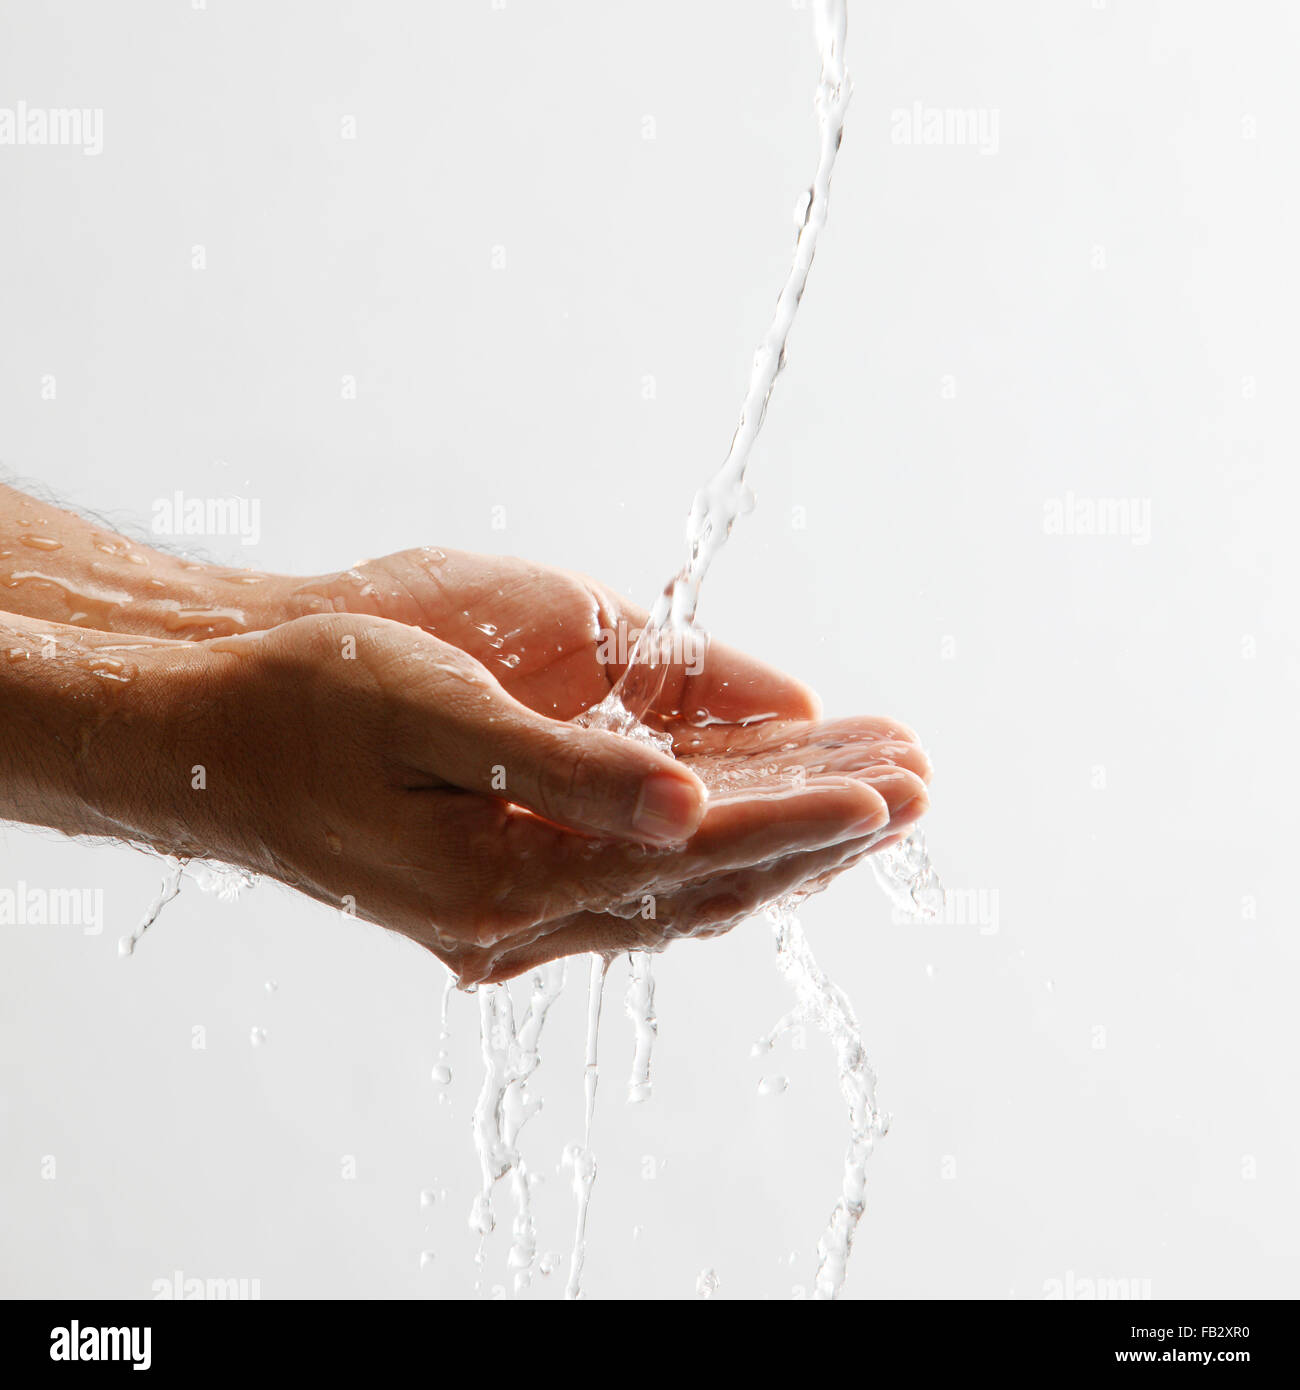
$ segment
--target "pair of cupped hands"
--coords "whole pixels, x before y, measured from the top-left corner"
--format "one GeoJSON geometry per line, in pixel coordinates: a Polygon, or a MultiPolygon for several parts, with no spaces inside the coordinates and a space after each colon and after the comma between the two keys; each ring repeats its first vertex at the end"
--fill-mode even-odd
{"type": "Polygon", "coordinates": [[[657,949],[672,938],[722,933],[774,900],[816,892],[863,857],[894,842],[925,812],[929,764],[910,728],[884,717],[823,720],[816,695],[789,676],[714,642],[670,660],[646,724],[671,739],[672,750],[573,721],[605,697],[622,673],[647,614],[591,579],[518,560],[418,548],[312,580],[269,580],[257,591],[256,630],[175,645],[153,655],[182,664],[166,753],[172,767],[203,769],[202,783],[169,802],[176,823],[143,838],[244,866],[418,941],[441,958],[464,983],[496,982],[570,953],[657,949]]]}

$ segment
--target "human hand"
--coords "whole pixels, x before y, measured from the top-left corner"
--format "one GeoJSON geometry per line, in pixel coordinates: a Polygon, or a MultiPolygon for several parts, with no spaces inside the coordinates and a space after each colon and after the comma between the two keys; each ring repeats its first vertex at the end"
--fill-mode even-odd
{"type": "Polygon", "coordinates": [[[546,718],[517,702],[472,656],[428,634],[383,618],[337,613],[292,621],[264,633],[140,650],[137,670],[92,746],[94,780],[112,786],[100,818],[117,833],[173,853],[216,858],[280,880],[322,901],[406,935],[435,953],[466,983],[500,979],[575,951],[654,948],[675,937],[723,931],[772,898],[816,890],[923,811],[925,763],[903,730],[874,721],[787,721],[735,737],[729,750],[717,728],[681,732],[680,761],[634,740],[546,718]]]}
{"type": "MultiPolygon", "coordinates": [[[[361,563],[351,570],[292,583],[277,581],[277,601],[286,617],[309,612],[367,613],[418,626],[478,659],[516,700],[552,718],[568,720],[602,700],[624,672],[647,612],[596,581],[575,573],[517,559],[424,547],[361,563]]],[[[821,713],[818,698],[800,682],[738,651],[701,639],[673,656],[652,712],[662,720],[716,720],[728,723],[771,718],[812,719],[821,713]]]]}

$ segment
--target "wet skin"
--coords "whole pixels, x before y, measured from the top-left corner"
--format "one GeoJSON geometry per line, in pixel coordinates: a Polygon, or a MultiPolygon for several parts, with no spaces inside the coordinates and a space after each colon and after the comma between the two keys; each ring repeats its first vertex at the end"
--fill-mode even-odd
{"type": "Polygon", "coordinates": [[[724,932],[775,898],[816,892],[863,857],[898,838],[925,810],[929,765],[910,729],[883,719],[822,720],[816,698],[799,682],[717,643],[670,668],[647,722],[672,740],[674,758],[647,744],[570,722],[607,694],[646,615],[591,579],[521,561],[421,548],[309,580],[261,574],[253,584],[138,547],[127,560],[76,531],[91,525],[51,508],[24,528],[60,544],[40,555],[47,574],[62,552],[79,558],[62,585],[10,584],[8,602],[25,593],[38,611],[4,618],[10,660],[0,663],[0,815],[81,834],[103,834],[240,865],[410,937],[440,957],[464,983],[503,979],[571,952],[659,948],[673,939],[724,932]],[[70,625],[70,591],[120,593],[168,577],[128,597],[70,625]],[[222,615],[198,633],[178,626],[175,614],[222,615]]]}

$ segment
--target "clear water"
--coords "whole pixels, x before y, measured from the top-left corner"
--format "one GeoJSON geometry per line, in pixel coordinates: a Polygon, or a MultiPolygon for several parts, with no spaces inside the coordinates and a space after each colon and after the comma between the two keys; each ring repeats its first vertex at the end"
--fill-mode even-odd
{"type": "MultiPolygon", "coordinates": [[[[813,181],[798,203],[794,254],[770,323],[755,352],[750,380],[730,447],[721,465],[694,500],[689,519],[687,560],[660,592],[623,675],[605,700],[582,716],[582,723],[648,741],[671,753],[671,740],[641,723],[661,690],[670,656],[704,640],[695,625],[704,578],[739,516],[753,505],[745,477],[777,379],[785,366],[787,344],[827,217],[831,181],[851,91],[844,60],[847,25],[846,0],[814,0],[813,13],[821,67],[815,100],[820,148],[813,181]]],[[[507,1182],[514,1209],[509,1262],[517,1295],[529,1286],[535,1269],[548,1274],[559,1262],[551,1251],[539,1256],[532,1200],[534,1180],[520,1149],[520,1133],[541,1104],[528,1085],[540,1064],[542,1027],[565,982],[564,961],[533,972],[525,1013],[517,1020],[509,986],[488,986],[478,991],[484,1076],[472,1123],[482,1182],[469,1219],[480,1239],[477,1262],[482,1276],[487,1239],[496,1228],[495,1191],[507,1182]]],[[[755,1050],[769,1052],[783,1033],[797,1024],[813,1023],[833,1045],[850,1127],[842,1189],[817,1248],[816,1297],[835,1298],[842,1288],[854,1237],[865,1207],[865,1167],[876,1143],[888,1130],[888,1118],[876,1104],[876,1080],[848,997],[818,967],[794,910],[793,899],[767,908],[776,938],[776,964],[795,994],[795,1006],[755,1050]]],[[[577,1205],[566,1297],[581,1298],[589,1209],[597,1168],[591,1145],[597,1087],[599,1027],[609,960],[592,956],[589,971],[583,1141],[565,1150],[577,1205]]],[[[931,917],[941,908],[944,894],[919,831],[871,858],[877,879],[896,908],[931,917]]],[[[634,1104],[650,1097],[652,1050],[657,1033],[651,956],[632,953],[624,1005],[636,1035],[627,1099],[634,1104]]],[[[173,861],[155,900],[137,930],[118,944],[127,956],[178,893],[187,870],[203,890],[234,898],[254,877],[222,865],[173,861]]],[[[431,1075],[440,1091],[453,1080],[447,1059],[449,979],[442,1000],[439,1050],[431,1075]]],[[[719,1287],[716,1272],[705,1269],[697,1282],[697,1295],[710,1299],[719,1287]]],[[[760,1095],[784,1092],[788,1078],[775,1074],[760,1081],[760,1095]]],[[[266,1032],[254,1028],[251,1042],[261,1045],[266,1032]]],[[[434,1252],[423,1251],[420,1266],[433,1262],[434,1252]]]]}
{"type": "Polygon", "coordinates": [[[575,1300],[581,1296],[581,1282],[586,1252],[588,1215],[592,1190],[596,1175],[596,1162],[591,1147],[591,1136],[599,1076],[598,1055],[598,1040],[605,981],[609,964],[607,959],[593,955],[590,961],[586,1050],[584,1073],[584,1137],[581,1145],[571,1145],[565,1154],[565,1164],[572,1169],[576,1208],[575,1234],[568,1281],[565,1292],[566,1299],[575,1300]]]}
{"type": "Polygon", "coordinates": [[[605,701],[587,713],[589,723],[623,732],[645,715],[662,687],[666,663],[693,633],[704,578],[739,516],[753,505],[745,476],[778,377],[786,364],[786,347],[827,217],[831,181],[852,87],[844,63],[847,23],[846,0],[813,0],[814,21],[821,66],[815,100],[820,148],[815,175],[797,210],[797,239],[789,272],[779,294],[771,322],[756,349],[747,390],[728,452],[718,470],[695,497],[688,522],[688,554],[683,566],[664,587],[651,609],[650,618],[630,657],[626,671],[605,701]]]}
{"type": "Polygon", "coordinates": [[[629,974],[625,997],[625,1011],[632,1022],[635,1036],[635,1046],[631,1073],[628,1082],[627,1097],[628,1103],[637,1104],[648,1100],[652,1091],[651,1068],[653,1046],[658,1032],[658,1022],[654,1010],[655,987],[652,968],[653,956],[646,952],[628,953],[629,974]]]}
{"type": "MultiPolygon", "coordinates": [[[[689,519],[687,560],[660,593],[623,676],[604,700],[583,718],[586,724],[633,736],[656,737],[640,723],[660,692],[672,655],[703,642],[695,627],[703,581],[739,516],[753,506],[745,475],[778,377],[786,363],[786,346],[826,220],[831,182],[851,89],[844,59],[847,25],[846,0],[814,0],[814,15],[821,68],[816,97],[820,152],[814,179],[797,210],[798,233],[792,263],[767,331],[756,350],[749,385],[728,453],[719,469],[695,498],[689,519]]],[[[846,995],[819,969],[795,912],[795,902],[787,899],[768,908],[776,936],[778,967],[794,991],[797,1005],[763,1044],[768,1050],[784,1029],[807,1020],[824,1032],[835,1050],[840,1088],[846,1102],[850,1133],[841,1192],[819,1244],[814,1296],[833,1300],[842,1289],[854,1237],[865,1206],[865,1167],[877,1141],[888,1131],[888,1120],[876,1103],[876,1078],[863,1045],[859,1025],[846,995]]],[[[872,858],[877,878],[895,907],[926,917],[936,913],[944,893],[929,859],[923,834],[916,832],[872,858]]],[[[632,1098],[648,1080],[653,1031],[631,1004],[636,989],[639,1010],[654,1005],[648,956],[642,968],[646,980],[629,985],[629,1010],[637,1026],[637,1065],[631,1082],[632,1098]]],[[[784,1076],[762,1079],[759,1094],[779,1094],[789,1084],[784,1076]]],[[[701,1275],[700,1296],[711,1297],[717,1286],[715,1274],[701,1275]]]]}
{"type": "MultiPolygon", "coordinates": [[[[817,1245],[818,1264],[814,1286],[814,1298],[834,1300],[843,1286],[854,1237],[865,1207],[866,1165],[878,1140],[888,1132],[889,1117],[877,1107],[876,1076],[864,1048],[858,1023],[848,996],[818,967],[791,902],[784,901],[767,909],[776,938],[778,968],[795,994],[796,1006],[778,1028],[783,1029],[810,1021],[828,1037],[835,1051],[840,1089],[848,1109],[850,1136],[845,1159],[841,1194],[832,1211],[828,1225],[817,1245]]],[[[765,1042],[769,1049],[775,1041],[775,1032],[765,1042]]]]}
{"type": "Polygon", "coordinates": [[[480,1237],[477,1261],[481,1274],[485,1264],[487,1238],[496,1228],[495,1188],[508,1177],[514,1208],[509,1262],[516,1294],[529,1287],[537,1261],[537,1242],[532,1200],[534,1180],[520,1149],[520,1134],[530,1118],[541,1108],[541,1100],[532,1094],[529,1084],[540,1063],[542,1032],[551,1007],[564,989],[565,963],[558,960],[540,968],[531,977],[529,998],[522,1017],[516,1021],[513,997],[507,985],[491,986],[479,990],[480,1038],[485,1072],[473,1120],[474,1141],[479,1158],[482,1184],[471,1211],[470,1224],[480,1237]]]}
{"type": "MultiPolygon", "coordinates": [[[[720,468],[696,497],[689,520],[687,561],[661,592],[623,676],[605,700],[585,717],[587,723],[622,733],[636,732],[660,691],[672,653],[682,651],[686,634],[701,642],[695,627],[703,580],[739,516],[753,504],[744,478],[778,377],[786,363],[786,346],[827,215],[830,186],[851,89],[844,61],[847,21],[845,0],[817,0],[814,12],[821,68],[816,97],[820,152],[815,177],[797,212],[798,232],[793,260],[769,326],[756,351],[748,389],[731,446],[720,468]]],[[[818,967],[790,900],[768,908],[776,935],[778,968],[796,993],[796,1006],[765,1044],[796,1022],[810,1021],[825,1033],[835,1049],[840,1087],[848,1109],[850,1135],[841,1194],[819,1243],[815,1297],[833,1299],[842,1289],[852,1244],[865,1204],[865,1165],[889,1123],[876,1104],[876,1078],[863,1046],[859,1026],[847,997],[818,967]]],[[[930,864],[923,837],[916,833],[874,857],[877,877],[895,906],[929,914],[942,890],[930,864]]],[[[760,1081],[760,1095],[779,1094],[788,1080],[778,1075],[760,1081]]],[[[716,1287],[716,1277],[700,1290],[708,1298],[716,1287]]]]}

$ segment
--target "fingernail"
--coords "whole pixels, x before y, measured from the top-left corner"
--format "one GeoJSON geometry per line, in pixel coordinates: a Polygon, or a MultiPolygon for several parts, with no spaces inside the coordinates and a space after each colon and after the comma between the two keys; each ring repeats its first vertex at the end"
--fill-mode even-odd
{"type": "Polygon", "coordinates": [[[697,826],[700,816],[700,794],[697,788],[683,779],[662,773],[651,775],[642,783],[632,822],[633,832],[651,841],[662,842],[681,841],[689,836],[697,826]]]}

